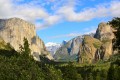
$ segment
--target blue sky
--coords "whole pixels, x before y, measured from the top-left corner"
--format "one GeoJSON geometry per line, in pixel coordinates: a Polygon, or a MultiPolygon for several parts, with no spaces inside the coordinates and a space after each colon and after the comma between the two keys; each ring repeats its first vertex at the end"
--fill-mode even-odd
{"type": "Polygon", "coordinates": [[[21,18],[30,22],[36,25],[36,29],[37,33],[40,37],[45,43],[51,42],[60,43],[64,40],[69,40],[75,37],[83,34],[87,34],[93,32],[97,29],[98,24],[101,22],[106,22],[110,20],[114,17],[120,17],[120,0],[0,0],[0,18],[4,18],[17,17],[21,18]]]}

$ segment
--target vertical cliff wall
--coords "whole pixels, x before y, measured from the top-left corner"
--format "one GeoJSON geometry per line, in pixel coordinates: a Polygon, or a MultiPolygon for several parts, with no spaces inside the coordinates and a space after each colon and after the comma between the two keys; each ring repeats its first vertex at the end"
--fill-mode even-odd
{"type": "Polygon", "coordinates": [[[106,23],[100,23],[98,26],[97,30],[95,34],[94,38],[93,38],[89,36],[85,36],[82,43],[80,47],[80,50],[78,54],[78,61],[81,63],[90,63],[100,60],[100,59],[105,60],[109,59],[109,58],[113,53],[113,46],[112,41],[115,37],[113,31],[112,33],[112,29],[110,25],[106,23]]]}
{"type": "Polygon", "coordinates": [[[103,59],[108,59],[113,53],[113,46],[112,41],[115,37],[115,36],[110,25],[106,23],[103,23],[103,22],[99,24],[98,27],[97,32],[96,30],[95,38],[99,39],[103,44],[102,45],[100,51],[101,49],[101,55],[104,55],[100,57],[103,59]]]}
{"type": "Polygon", "coordinates": [[[44,54],[45,54],[50,58],[48,59],[52,59],[52,58],[48,52],[46,50],[45,46],[43,42],[36,34],[35,25],[32,24],[28,22],[18,18],[12,18],[8,19],[0,19],[0,35],[4,40],[6,43],[10,43],[14,48],[15,50],[19,50],[20,45],[23,45],[23,39],[24,37],[27,38],[28,41],[30,45],[30,48],[32,52],[31,54],[33,55],[34,59],[39,61],[40,59],[39,60],[39,55],[44,54]]]}

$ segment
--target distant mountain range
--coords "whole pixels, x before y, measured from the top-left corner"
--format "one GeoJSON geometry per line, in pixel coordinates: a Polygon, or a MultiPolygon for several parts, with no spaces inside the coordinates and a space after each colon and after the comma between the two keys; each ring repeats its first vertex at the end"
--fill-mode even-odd
{"type": "Polygon", "coordinates": [[[64,40],[63,41],[60,45],[60,43],[49,42],[45,44],[46,48],[51,54],[53,57],[54,55],[59,48],[67,44],[67,42],[68,41],[64,40]]]}
{"type": "Polygon", "coordinates": [[[61,44],[50,42],[49,42],[45,44],[46,48],[51,54],[53,56],[57,50],[61,47],[61,44]]]}
{"type": "MultiPolygon", "coordinates": [[[[76,59],[76,55],[77,55],[79,50],[80,44],[82,41],[84,37],[84,35],[83,35],[76,37],[67,42],[68,41],[64,40],[63,41],[61,44],[50,42],[46,44],[46,48],[53,56],[55,60],[66,60],[64,61],[68,60],[72,60],[76,59]]],[[[94,33],[91,33],[87,35],[94,36],[94,33]]]]}

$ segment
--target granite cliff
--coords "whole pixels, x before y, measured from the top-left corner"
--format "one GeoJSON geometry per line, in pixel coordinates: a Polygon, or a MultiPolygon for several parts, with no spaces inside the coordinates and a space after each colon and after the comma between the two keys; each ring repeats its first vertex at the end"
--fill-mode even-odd
{"type": "Polygon", "coordinates": [[[29,42],[31,51],[32,51],[31,54],[33,55],[34,59],[40,61],[39,56],[40,55],[42,54],[46,55],[49,59],[52,59],[52,57],[47,51],[45,47],[44,43],[36,34],[35,25],[32,24],[19,18],[11,18],[9,19],[0,19],[0,36],[6,43],[10,43],[10,45],[14,47],[15,50],[18,51],[21,44],[22,46],[23,44],[23,39],[24,37],[27,38],[28,42],[29,42]]]}
{"type": "Polygon", "coordinates": [[[112,41],[115,37],[115,36],[112,29],[111,25],[110,25],[106,23],[100,23],[98,26],[98,28],[95,35],[95,38],[99,39],[103,44],[101,47],[101,54],[103,55],[102,59],[108,59],[113,53],[113,45],[112,41]]]}
{"type": "MultiPolygon", "coordinates": [[[[79,58],[79,62],[82,63],[89,63],[93,62],[96,55],[96,53],[101,46],[102,44],[100,40],[99,42],[99,40],[92,37],[88,35],[84,36],[84,38],[82,44],[80,45],[80,49],[78,54],[79,58]]],[[[99,54],[98,55],[99,57],[99,54]]]]}
{"type": "Polygon", "coordinates": [[[78,54],[78,61],[81,63],[90,63],[100,60],[100,59],[105,60],[109,59],[109,58],[113,53],[113,46],[112,41],[115,37],[111,27],[112,26],[106,23],[100,23],[98,26],[98,28],[94,37],[95,38],[93,38],[89,36],[84,37],[83,41],[80,47],[80,50],[78,54]]]}

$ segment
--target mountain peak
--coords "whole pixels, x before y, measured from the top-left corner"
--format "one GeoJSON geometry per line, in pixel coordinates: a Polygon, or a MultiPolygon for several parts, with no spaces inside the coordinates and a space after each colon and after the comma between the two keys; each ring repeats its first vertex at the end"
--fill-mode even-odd
{"type": "Polygon", "coordinates": [[[54,55],[57,50],[61,47],[61,44],[50,42],[49,42],[45,44],[47,50],[53,55],[54,55]]]}
{"type": "Polygon", "coordinates": [[[53,46],[60,46],[60,44],[52,42],[49,42],[45,44],[46,47],[53,46]]]}
{"type": "Polygon", "coordinates": [[[63,40],[62,45],[65,45],[67,42],[67,40],[63,40]]]}

